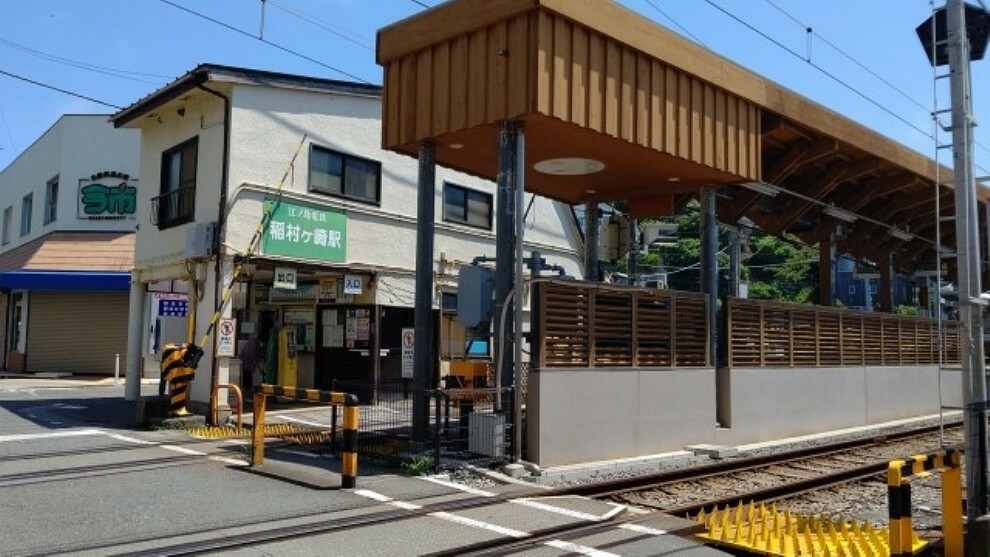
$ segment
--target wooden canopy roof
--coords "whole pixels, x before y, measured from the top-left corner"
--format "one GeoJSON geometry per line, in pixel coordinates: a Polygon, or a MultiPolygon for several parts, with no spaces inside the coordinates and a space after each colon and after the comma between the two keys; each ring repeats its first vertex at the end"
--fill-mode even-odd
{"type": "MultiPolygon", "coordinates": [[[[842,249],[875,260],[894,252],[896,266],[910,270],[934,255],[933,245],[920,238],[906,241],[892,237],[883,223],[934,240],[936,178],[951,183],[951,171],[937,168],[931,159],[755,74],[608,0],[451,0],[379,31],[377,58],[385,70],[383,147],[415,157],[423,140],[437,143],[437,163],[489,179],[495,178],[498,121],[522,120],[526,134],[526,190],[571,203],[626,199],[643,216],[663,214],[705,185],[724,186],[718,209],[720,220],[735,224],[743,215],[768,231],[793,233],[812,244],[828,236],[841,221],[822,213],[825,203],[868,217],[846,225],[842,249]],[[582,175],[551,175],[533,169],[538,162],[561,158],[590,159],[604,164],[600,171],[582,175]],[[738,186],[748,182],[770,183],[784,191],[772,197],[738,186]]],[[[951,188],[941,187],[942,215],[954,214],[951,188]]],[[[951,246],[954,229],[950,222],[943,230],[943,245],[951,246]]]]}

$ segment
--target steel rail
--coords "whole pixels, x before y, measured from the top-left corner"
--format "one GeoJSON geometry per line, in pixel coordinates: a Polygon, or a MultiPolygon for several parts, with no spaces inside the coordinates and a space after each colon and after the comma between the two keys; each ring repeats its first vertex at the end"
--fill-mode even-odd
{"type": "MultiPolygon", "coordinates": [[[[221,538],[190,541],[177,541],[192,536],[208,536],[211,531],[202,531],[133,540],[126,540],[95,546],[60,548],[47,554],[99,550],[106,555],[194,555],[334,533],[393,522],[421,518],[432,513],[474,509],[507,502],[513,499],[529,496],[551,497],[565,495],[581,495],[596,498],[602,498],[700,477],[720,475],[841,452],[883,443],[931,434],[939,430],[938,425],[810,448],[649,475],[591,484],[519,493],[499,494],[493,497],[473,497],[428,505],[416,510],[397,509],[350,517],[317,519],[312,522],[285,527],[277,526],[221,538]]],[[[536,531],[523,540],[499,538],[491,541],[440,552],[435,555],[486,554],[504,554],[504,548],[538,544],[566,533],[572,538],[576,535],[587,535],[596,528],[611,527],[643,517],[628,519],[613,519],[605,522],[577,523],[536,531]]],[[[669,514],[681,514],[692,509],[688,506],[663,508],[669,514]]],[[[333,515],[332,511],[309,514],[312,518],[333,515]]],[[[729,497],[734,502],[748,494],[729,497]]],[[[245,527],[265,525],[261,523],[240,525],[245,527]]],[[[227,525],[226,532],[239,525],[227,525]]],[[[871,468],[867,476],[878,473],[871,468]]],[[[713,501],[700,502],[711,507],[713,501]]],[[[803,484],[806,480],[786,484],[803,484]]],[[[645,507],[654,505],[636,502],[645,507]]]]}

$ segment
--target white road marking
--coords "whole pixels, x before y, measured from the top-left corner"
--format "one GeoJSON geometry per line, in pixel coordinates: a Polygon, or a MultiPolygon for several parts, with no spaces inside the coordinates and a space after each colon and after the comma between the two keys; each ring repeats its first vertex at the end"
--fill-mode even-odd
{"type": "Polygon", "coordinates": [[[156,442],[143,440],[114,433],[103,431],[98,432],[108,437],[122,441],[128,442],[136,444],[147,445],[156,445],[160,444],[156,442]]]}
{"type": "Polygon", "coordinates": [[[102,431],[93,429],[85,429],[83,430],[75,430],[45,433],[31,434],[17,434],[0,436],[0,442],[17,441],[26,441],[52,438],[71,437],[99,435],[103,433],[102,431]]]}
{"type": "Polygon", "coordinates": [[[594,548],[573,543],[560,540],[553,540],[545,543],[545,545],[573,553],[595,557],[620,557],[616,554],[599,550],[594,548]]]}
{"type": "Polygon", "coordinates": [[[392,498],[376,492],[364,489],[359,489],[354,491],[355,494],[364,497],[377,501],[382,502],[391,502],[392,498]]]}
{"type": "Polygon", "coordinates": [[[174,451],[178,453],[186,454],[196,456],[207,456],[204,452],[177,446],[175,445],[158,445],[158,448],[163,449],[167,451],[174,451]]]}
{"type": "Polygon", "coordinates": [[[468,493],[485,497],[496,497],[495,493],[490,492],[474,488],[453,482],[448,481],[433,477],[426,476],[424,477],[420,477],[420,479],[433,483],[462,491],[468,493]]]}
{"type": "Polygon", "coordinates": [[[329,429],[329,424],[310,421],[282,415],[269,416],[274,419],[279,419],[292,422],[318,427],[329,429]]]}
{"type": "Polygon", "coordinates": [[[75,410],[84,410],[90,407],[82,405],[77,405],[61,403],[57,403],[52,406],[62,409],[75,410]]]}
{"type": "Polygon", "coordinates": [[[624,529],[635,532],[644,534],[657,536],[669,534],[664,530],[651,528],[649,527],[637,524],[623,524],[618,527],[624,529]]]}
{"type": "Polygon", "coordinates": [[[509,502],[533,508],[551,512],[578,519],[595,522],[599,522],[607,519],[625,510],[625,506],[619,506],[613,509],[604,515],[600,516],[574,510],[558,507],[530,499],[514,499],[509,502]]]}
{"type": "Polygon", "coordinates": [[[533,534],[526,532],[504,527],[489,523],[445,512],[435,512],[429,514],[431,516],[462,525],[481,529],[497,533],[506,536],[516,538],[524,538],[529,537],[533,534]]]}
{"type": "Polygon", "coordinates": [[[388,503],[388,504],[404,510],[418,510],[424,508],[420,505],[414,504],[401,501],[392,501],[388,503]]]}
{"type": "Polygon", "coordinates": [[[210,460],[219,462],[236,466],[247,466],[248,463],[243,460],[219,456],[209,456],[208,459],[210,460]]]}
{"type": "Polygon", "coordinates": [[[296,450],[290,449],[278,449],[277,452],[289,454],[311,458],[319,458],[320,455],[310,452],[296,450]]]}

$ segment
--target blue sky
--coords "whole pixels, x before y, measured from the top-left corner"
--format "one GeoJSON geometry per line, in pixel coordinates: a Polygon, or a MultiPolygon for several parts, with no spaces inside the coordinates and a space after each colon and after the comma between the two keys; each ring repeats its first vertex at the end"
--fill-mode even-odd
{"type": "MultiPolygon", "coordinates": [[[[381,70],[374,62],[375,30],[425,9],[415,0],[266,0],[264,38],[315,60],[319,63],[297,57],[170,5],[183,6],[256,36],[260,27],[262,0],[3,0],[0,22],[0,70],[85,95],[117,106],[127,106],[203,61],[338,79],[356,79],[381,84],[381,70]]],[[[931,157],[934,153],[930,116],[933,94],[933,74],[913,29],[931,14],[929,0],[619,0],[624,6],[699,42],[715,52],[931,157]],[[716,5],[738,17],[802,57],[794,56],[720,11],[716,5]],[[856,89],[857,93],[821,73],[804,59],[810,53],[812,62],[856,89]],[[815,30],[810,43],[806,27],[815,30]]],[[[116,110],[0,74],[0,168],[5,167],[63,113],[108,113],[116,110]]],[[[974,105],[978,122],[987,109],[989,60],[973,63],[974,105]]],[[[990,141],[990,130],[977,127],[977,175],[990,174],[990,141]]],[[[940,91],[942,102],[948,103],[947,85],[940,91]]],[[[421,0],[422,4],[435,5],[440,0],[421,0]]]]}

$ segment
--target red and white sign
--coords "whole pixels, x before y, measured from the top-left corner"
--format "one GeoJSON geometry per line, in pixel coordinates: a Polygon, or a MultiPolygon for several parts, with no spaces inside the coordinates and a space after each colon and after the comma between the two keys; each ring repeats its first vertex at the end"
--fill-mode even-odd
{"type": "Polygon", "coordinates": [[[222,356],[233,357],[235,354],[236,338],[236,324],[234,319],[230,318],[221,318],[218,322],[216,331],[217,343],[217,356],[222,356]]]}
{"type": "Polygon", "coordinates": [[[413,378],[414,362],[414,328],[403,328],[401,334],[402,345],[401,362],[401,374],[402,378],[409,379],[413,378]]]}

